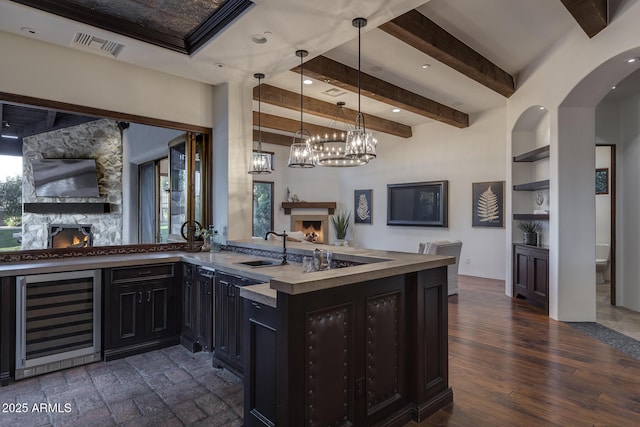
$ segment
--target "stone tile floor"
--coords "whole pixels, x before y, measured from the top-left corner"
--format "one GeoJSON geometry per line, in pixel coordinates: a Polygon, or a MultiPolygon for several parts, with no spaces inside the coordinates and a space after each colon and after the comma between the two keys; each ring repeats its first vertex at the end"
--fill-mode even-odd
{"type": "Polygon", "coordinates": [[[210,353],[191,353],[179,345],[114,361],[90,364],[16,382],[0,389],[0,426],[23,427],[48,426],[132,426],[242,426],[243,387],[240,379],[226,370],[213,368],[210,353]]]}
{"type": "Polygon", "coordinates": [[[621,333],[634,339],[640,341],[640,313],[624,307],[610,305],[610,283],[605,283],[596,285],[596,322],[611,329],[621,333]]]}

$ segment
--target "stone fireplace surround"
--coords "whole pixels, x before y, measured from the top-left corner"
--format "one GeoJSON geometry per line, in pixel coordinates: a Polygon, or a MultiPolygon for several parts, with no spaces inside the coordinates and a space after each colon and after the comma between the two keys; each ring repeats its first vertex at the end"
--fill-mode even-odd
{"type": "Polygon", "coordinates": [[[92,224],[93,242],[94,246],[106,246],[121,245],[123,225],[122,212],[122,172],[123,162],[121,133],[115,120],[100,119],[93,122],[28,137],[23,139],[23,203],[27,206],[70,206],[74,204],[109,204],[109,209],[98,212],[68,212],[63,209],[41,209],[36,212],[31,209],[24,209],[22,220],[22,250],[47,249],[49,224],[92,224]],[[30,160],[35,158],[96,158],[100,198],[36,197],[30,160]]]}

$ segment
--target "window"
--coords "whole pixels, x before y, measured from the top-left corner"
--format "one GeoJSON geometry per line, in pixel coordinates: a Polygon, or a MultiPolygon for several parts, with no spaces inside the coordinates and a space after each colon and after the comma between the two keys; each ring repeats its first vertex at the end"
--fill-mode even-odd
{"type": "Polygon", "coordinates": [[[273,182],[255,181],[253,183],[253,218],[252,235],[258,237],[263,236],[269,231],[273,229],[273,182]]]}

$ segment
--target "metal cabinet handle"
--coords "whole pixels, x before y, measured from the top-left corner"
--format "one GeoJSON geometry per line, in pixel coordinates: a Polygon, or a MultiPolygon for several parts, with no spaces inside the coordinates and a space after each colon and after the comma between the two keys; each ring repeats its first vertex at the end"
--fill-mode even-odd
{"type": "Polygon", "coordinates": [[[145,271],[138,272],[138,276],[143,276],[150,275],[151,273],[151,271],[149,270],[145,271]]]}
{"type": "Polygon", "coordinates": [[[252,302],[252,304],[256,309],[260,309],[263,307],[259,304],[254,302],[252,302]]]}
{"type": "Polygon", "coordinates": [[[142,291],[139,291],[138,294],[138,303],[140,304],[142,301],[142,291]]]}
{"type": "Polygon", "coordinates": [[[151,300],[151,291],[147,291],[147,302],[150,302],[151,300]]]}

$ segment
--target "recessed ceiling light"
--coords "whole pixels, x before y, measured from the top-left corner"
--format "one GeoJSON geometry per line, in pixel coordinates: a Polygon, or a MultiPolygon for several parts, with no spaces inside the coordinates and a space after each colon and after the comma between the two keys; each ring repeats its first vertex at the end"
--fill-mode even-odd
{"type": "Polygon", "coordinates": [[[616,86],[612,86],[612,88],[610,89],[615,90],[616,88],[616,86]]]}
{"type": "Polygon", "coordinates": [[[545,110],[545,107],[541,106],[539,106],[539,110],[545,110]]]}
{"type": "Polygon", "coordinates": [[[430,64],[426,63],[428,64],[424,64],[420,67],[423,69],[427,69],[432,65],[430,64]]]}
{"type": "Polygon", "coordinates": [[[268,39],[266,35],[267,33],[263,34],[254,34],[250,36],[250,39],[253,43],[258,44],[266,44],[268,41],[268,39]]]}
{"type": "Polygon", "coordinates": [[[30,27],[22,27],[20,30],[24,33],[31,35],[36,35],[40,32],[35,29],[30,27]]]}
{"type": "Polygon", "coordinates": [[[313,84],[313,81],[310,79],[306,79],[302,82],[306,85],[310,85],[313,84]]]}
{"type": "Polygon", "coordinates": [[[392,112],[397,113],[401,111],[402,110],[398,108],[394,108],[393,107],[392,112]]]}
{"type": "Polygon", "coordinates": [[[636,57],[632,57],[634,58],[629,58],[624,61],[628,63],[633,63],[637,62],[640,58],[636,57]]]}

